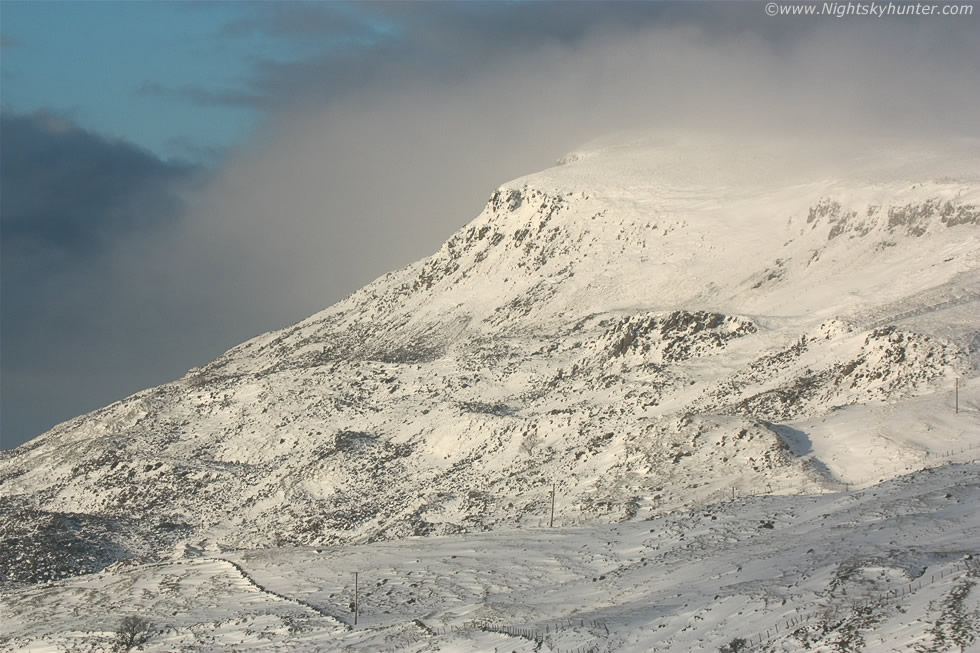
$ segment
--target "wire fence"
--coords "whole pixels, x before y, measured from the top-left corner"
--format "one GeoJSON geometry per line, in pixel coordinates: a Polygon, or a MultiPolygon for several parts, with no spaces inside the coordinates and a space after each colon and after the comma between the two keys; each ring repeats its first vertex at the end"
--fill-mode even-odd
{"type": "Polygon", "coordinates": [[[794,632],[800,627],[822,617],[831,622],[839,622],[848,616],[882,608],[942,579],[955,574],[966,572],[980,575],[980,561],[973,559],[966,559],[951,563],[951,569],[940,569],[938,573],[929,574],[928,580],[925,574],[910,582],[884,592],[874,592],[848,602],[842,601],[836,604],[793,616],[773,623],[772,627],[744,638],[748,644],[758,646],[794,632]]]}
{"type": "MultiPolygon", "coordinates": [[[[609,650],[609,637],[613,634],[607,621],[580,619],[567,619],[543,625],[507,624],[486,620],[474,620],[452,625],[430,626],[417,619],[413,623],[418,627],[417,634],[389,648],[379,649],[377,653],[395,653],[425,639],[463,634],[476,631],[495,633],[533,643],[536,650],[554,653],[598,653],[609,650]],[[601,641],[565,647],[554,640],[556,635],[570,629],[601,641]]],[[[836,596],[836,603],[786,617],[774,622],[766,630],[738,637],[749,647],[758,647],[796,632],[802,627],[820,619],[842,626],[848,617],[884,608],[921,589],[950,576],[965,572],[980,575],[980,560],[966,559],[948,564],[934,573],[924,574],[906,584],[881,592],[875,592],[850,600],[836,596]]],[[[651,650],[657,650],[657,642],[650,641],[651,650]]]]}
{"type": "Polygon", "coordinates": [[[542,625],[505,624],[483,619],[473,620],[457,624],[438,626],[427,625],[417,619],[412,622],[417,626],[417,632],[414,637],[408,638],[396,645],[385,649],[378,649],[378,653],[396,653],[413,644],[428,638],[470,633],[479,631],[498,634],[532,643],[536,650],[546,650],[552,653],[599,653],[607,648],[601,643],[580,644],[570,647],[548,641],[561,632],[572,630],[579,631],[588,630],[590,636],[600,638],[608,638],[610,631],[608,625],[604,621],[580,619],[566,619],[542,625]]]}

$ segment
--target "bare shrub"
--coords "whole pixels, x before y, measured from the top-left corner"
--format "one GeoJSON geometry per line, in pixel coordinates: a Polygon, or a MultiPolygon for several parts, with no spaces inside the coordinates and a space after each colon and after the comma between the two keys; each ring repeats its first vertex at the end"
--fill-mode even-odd
{"type": "Polygon", "coordinates": [[[116,638],[116,649],[119,651],[129,651],[135,647],[141,646],[149,640],[153,633],[153,624],[148,619],[138,616],[126,616],[120,622],[115,632],[116,638]]]}

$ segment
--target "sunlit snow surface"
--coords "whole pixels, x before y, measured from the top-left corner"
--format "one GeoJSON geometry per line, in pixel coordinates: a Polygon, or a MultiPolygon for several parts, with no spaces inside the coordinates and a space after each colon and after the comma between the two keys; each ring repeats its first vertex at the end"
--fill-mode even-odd
{"type": "Polygon", "coordinates": [[[146,650],[653,651],[717,650],[743,639],[755,650],[970,650],[979,631],[976,581],[978,467],[973,461],[980,449],[980,160],[962,143],[943,154],[878,151],[844,155],[826,143],[806,152],[799,143],[720,145],[701,135],[628,138],[579,151],[554,168],[502,185],[481,213],[432,256],[382,278],[293,327],[256,337],[182,378],[77,418],[0,457],[3,612],[0,646],[12,650],[99,650],[124,614],[141,614],[159,627],[146,650]],[[353,572],[360,578],[360,623],[352,629],[353,572]],[[555,487],[555,527],[547,529],[555,487]]]}
{"type": "Polygon", "coordinates": [[[913,650],[912,645],[932,646],[941,637],[954,642],[958,614],[975,624],[980,595],[973,590],[962,605],[950,605],[950,595],[980,579],[980,511],[980,469],[976,463],[949,464],[858,491],[834,494],[752,497],[664,515],[647,521],[581,526],[559,522],[553,527],[422,538],[355,546],[209,552],[149,565],[120,565],[101,573],[18,591],[4,597],[4,645],[7,650],[81,650],[111,636],[105,632],[123,615],[137,613],[153,620],[160,630],[145,650],[563,651],[592,646],[601,651],[713,651],[739,637],[755,643],[752,650],[802,650],[804,640],[817,642],[812,650],[913,650]],[[354,571],[358,571],[359,620],[353,627],[354,571]]]}

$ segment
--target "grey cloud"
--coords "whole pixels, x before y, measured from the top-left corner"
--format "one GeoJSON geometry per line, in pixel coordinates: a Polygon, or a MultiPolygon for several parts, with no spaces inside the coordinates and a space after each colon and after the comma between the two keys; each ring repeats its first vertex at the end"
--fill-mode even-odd
{"type": "Polygon", "coordinates": [[[313,48],[292,58],[257,59],[242,92],[211,92],[200,88],[161,89],[148,86],[143,92],[162,92],[199,104],[279,106],[299,100],[325,102],[340,100],[351,92],[424,81],[461,82],[485,69],[489,64],[553,47],[576,47],[604,32],[635,33],[656,28],[696,27],[713,38],[730,38],[753,34],[778,44],[808,29],[806,21],[776,26],[755,3],[735,2],[492,2],[248,3],[246,17],[229,22],[218,38],[239,38],[259,35],[284,41],[299,39],[313,48]]]}
{"type": "MultiPolygon", "coordinates": [[[[300,103],[323,104],[339,101],[354,93],[384,93],[401,86],[462,83],[521,58],[537,59],[542,51],[594,48],[598,38],[635,39],[647,34],[689,33],[703,41],[709,53],[753,43],[773,57],[798,59],[811,43],[828,49],[808,53],[814,60],[800,60],[802,76],[838,56],[835,40],[845,45],[843,51],[859,58],[851,62],[860,71],[879,46],[901,60],[912,61],[900,47],[926,42],[933,51],[922,57],[929,62],[950,52],[962,69],[962,45],[976,42],[976,17],[927,21],[823,18],[797,19],[767,17],[762,2],[498,2],[433,3],[429,2],[320,3],[257,3],[249,5],[249,16],[228,25],[221,37],[236,38],[257,34],[279,39],[297,38],[316,46],[290,59],[257,59],[241,91],[213,91],[197,88],[155,89],[202,105],[259,106],[268,109],[300,103]]],[[[683,75],[690,72],[693,64],[669,53],[665,55],[678,71],[674,82],[689,88],[683,75]]],[[[693,62],[701,59],[700,53],[692,52],[693,62]]],[[[854,78],[850,71],[842,71],[843,76],[854,78]]],[[[902,76],[900,68],[888,71],[902,76]]]]}

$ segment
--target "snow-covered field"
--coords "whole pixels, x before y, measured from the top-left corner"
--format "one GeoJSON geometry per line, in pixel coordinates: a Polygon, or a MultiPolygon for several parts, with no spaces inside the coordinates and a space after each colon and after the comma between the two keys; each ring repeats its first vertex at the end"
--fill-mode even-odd
{"type": "Polygon", "coordinates": [[[199,552],[155,564],[119,564],[100,573],[19,590],[4,598],[4,650],[99,650],[123,615],[135,614],[152,620],[156,631],[144,650],[505,651],[713,651],[742,638],[756,651],[912,651],[977,650],[980,592],[971,591],[980,577],[980,467],[975,463],[949,463],[863,490],[827,494],[749,497],[624,523],[555,526],[321,548],[310,547],[199,552]],[[353,625],[354,573],[358,572],[358,625],[353,625]]]}
{"type": "Polygon", "coordinates": [[[287,329],[258,336],[179,379],[65,423],[15,450],[0,453],[0,586],[4,590],[1,645],[12,650],[82,650],[103,645],[123,614],[143,615],[158,627],[148,650],[239,650],[572,651],[739,650],[741,639],[752,650],[968,650],[980,628],[971,559],[977,552],[977,453],[980,449],[980,159],[972,155],[903,157],[887,152],[808,167],[800,143],[722,145],[700,135],[675,135],[607,144],[566,157],[563,165],[501,185],[482,212],[432,256],[380,278],[337,304],[287,329]],[[354,571],[361,583],[359,624],[351,628],[354,571]],[[555,528],[547,528],[555,488],[555,528]]]}

